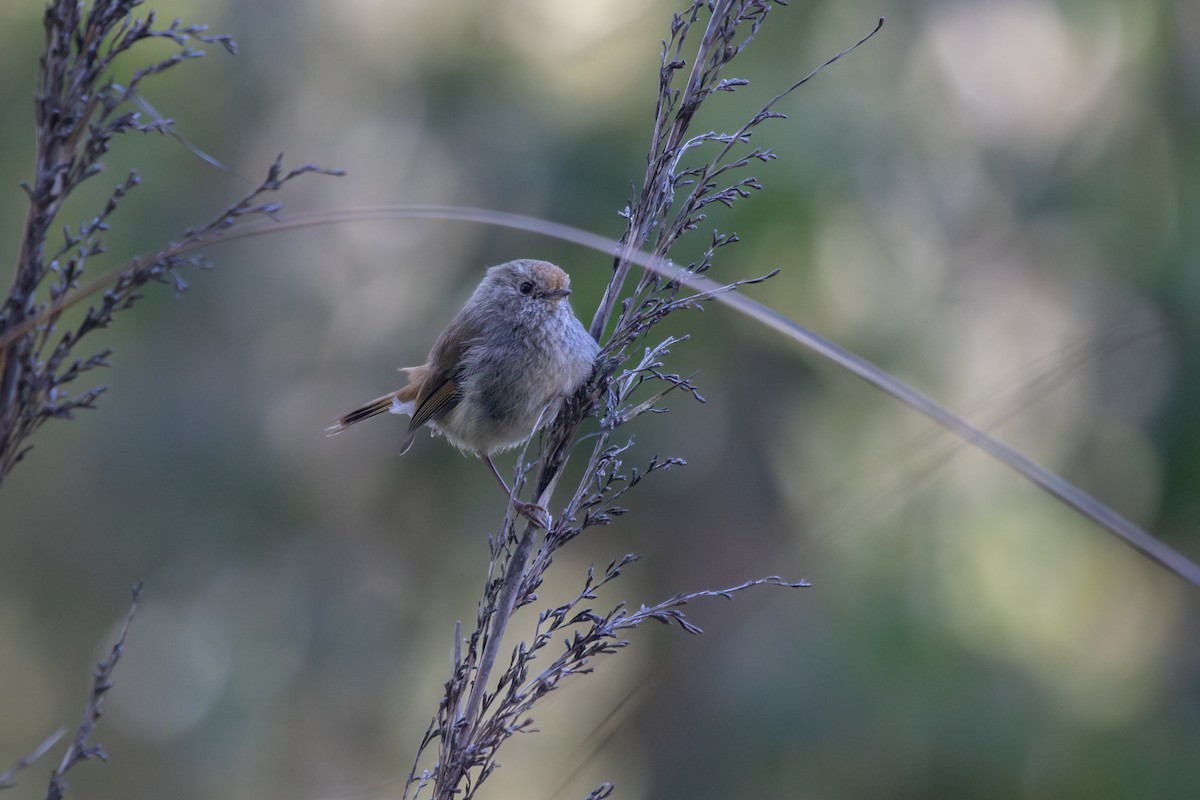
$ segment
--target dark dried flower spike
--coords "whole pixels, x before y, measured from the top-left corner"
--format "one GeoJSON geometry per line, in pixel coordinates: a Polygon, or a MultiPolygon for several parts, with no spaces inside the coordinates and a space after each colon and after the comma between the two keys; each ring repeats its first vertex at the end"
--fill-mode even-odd
{"type": "Polygon", "coordinates": [[[185,232],[182,238],[99,279],[89,287],[79,286],[89,259],[104,254],[108,220],[140,179],[135,171],[114,188],[98,214],[75,227],[63,226],[63,243],[47,256],[49,238],[64,200],[81,184],[102,171],[102,160],[117,137],[128,132],[167,133],[185,142],[169,120],[154,113],[144,122],[136,108],[149,108],[138,93],[142,81],[204,54],[189,43],[217,43],[233,54],[237,47],[229,36],[208,34],[205,25],[185,25],[178,19],[159,27],[153,11],[138,19],[132,15],[141,0],[96,0],[89,5],[71,0],[54,0],[45,10],[46,45],[42,55],[35,93],[36,144],[34,178],[25,188],[30,206],[11,289],[0,310],[0,483],[30,448],[25,443],[47,419],[71,419],[77,410],[94,408],[105,387],[97,386],[73,394],[71,384],[91,370],[108,364],[109,350],[77,358],[74,350],[87,334],[110,325],[116,313],[134,306],[149,282],[169,283],[180,293],[188,287],[181,270],[207,268],[208,262],[194,251],[246,219],[277,214],[281,204],[261,201],[260,195],[277,191],[287,182],[306,173],[341,174],[309,164],[284,174],[277,159],[264,182],[203,227],[185,232]],[[180,49],[167,57],[136,69],[124,87],[111,79],[114,62],[130,55],[141,42],[154,39],[167,39],[180,49]],[[109,287],[74,328],[59,334],[60,313],[80,294],[90,294],[98,283],[109,287]]]}
{"type": "Polygon", "coordinates": [[[63,757],[51,776],[46,795],[47,800],[59,800],[66,795],[67,784],[65,778],[68,771],[78,764],[93,758],[107,761],[107,755],[101,746],[90,744],[89,740],[101,717],[105,697],[112,686],[112,675],[124,651],[125,641],[131,624],[140,602],[144,584],[139,582],[133,589],[131,603],[117,638],[107,657],[100,661],[94,674],[91,692],[80,723],[63,757]]]}
{"type": "MultiPolygon", "coordinates": [[[[625,280],[632,255],[653,238],[655,257],[663,263],[676,240],[697,226],[706,203],[732,203],[758,188],[756,179],[731,175],[752,162],[765,163],[773,157],[763,150],[729,158],[733,145],[745,143],[749,125],[733,135],[711,133],[689,138],[689,123],[706,98],[745,85],[741,79],[722,77],[721,72],[753,38],[772,3],[761,0],[694,0],[686,11],[675,16],[661,56],[659,95],[646,176],[639,194],[624,211],[627,227],[611,280],[593,320],[592,333],[599,339],[616,307],[621,310],[590,380],[565,406],[543,437],[533,496],[546,505],[584,420],[593,414],[600,419],[579,484],[539,543],[531,525],[517,537],[509,519],[491,539],[491,560],[474,630],[456,651],[454,670],[413,762],[404,797],[471,798],[497,767],[497,750],[515,733],[533,731],[533,707],[569,677],[591,673],[598,657],[615,654],[629,645],[622,633],[652,620],[700,634],[683,609],[693,599],[730,596],[759,585],[798,587],[808,584],[769,577],[722,589],[686,593],[634,610],[619,601],[606,613],[595,608],[601,593],[637,558],[633,553],[611,562],[600,577],[590,568],[575,598],[541,609],[531,635],[513,646],[506,666],[493,684],[490,680],[510,618],[517,608],[538,602],[538,591],[558,549],[592,526],[608,524],[627,510],[616,504],[648,474],[685,464],[683,459],[653,457],[644,469],[625,465],[633,450],[632,437],[613,438],[626,423],[649,412],[662,412],[661,400],[678,388],[703,401],[692,378],[670,373],[665,361],[678,338],[651,339],[656,325],[676,310],[695,309],[712,297],[771,276],[733,282],[696,294],[681,296],[682,282],[668,279],[639,281],[628,295],[625,280]],[[710,141],[725,148],[701,166],[687,166],[685,156],[710,141]],[[708,13],[707,22],[693,52],[691,35],[708,13]]],[[[737,242],[737,234],[714,232],[702,260],[686,269],[693,272],[707,271],[718,248],[737,242]]],[[[588,797],[609,797],[613,788],[605,783],[588,797]]]]}

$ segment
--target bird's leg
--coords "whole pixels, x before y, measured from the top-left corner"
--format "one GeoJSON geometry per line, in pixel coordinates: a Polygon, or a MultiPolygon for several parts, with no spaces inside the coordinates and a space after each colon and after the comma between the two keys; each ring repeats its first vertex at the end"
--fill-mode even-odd
{"type": "Polygon", "coordinates": [[[552,520],[547,509],[535,503],[526,502],[515,497],[488,454],[480,452],[480,457],[486,462],[505,493],[510,499],[516,510],[534,524],[546,529],[550,527],[552,520]]]}

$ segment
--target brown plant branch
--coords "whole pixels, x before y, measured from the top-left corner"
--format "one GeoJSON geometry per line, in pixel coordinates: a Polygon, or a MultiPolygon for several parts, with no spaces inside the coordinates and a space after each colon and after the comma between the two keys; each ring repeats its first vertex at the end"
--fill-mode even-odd
{"type": "Polygon", "coordinates": [[[79,763],[96,758],[106,762],[107,754],[101,746],[88,743],[101,717],[105,698],[113,686],[112,676],[116,666],[124,652],[125,641],[142,596],[143,584],[139,582],[133,589],[131,603],[116,640],[107,657],[100,661],[93,676],[92,686],[82,719],[59,764],[52,773],[46,795],[46,800],[62,800],[67,790],[66,774],[79,763]]]}
{"type": "Polygon", "coordinates": [[[39,759],[63,737],[67,731],[66,727],[61,727],[50,735],[34,750],[17,760],[10,768],[0,775],[0,790],[11,788],[16,785],[16,776],[20,771],[29,767],[39,759]]]}

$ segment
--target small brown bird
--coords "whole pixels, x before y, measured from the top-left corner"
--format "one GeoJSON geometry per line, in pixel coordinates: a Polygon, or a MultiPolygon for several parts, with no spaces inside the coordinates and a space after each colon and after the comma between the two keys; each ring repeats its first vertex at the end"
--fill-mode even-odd
{"type": "Polygon", "coordinates": [[[485,461],[520,513],[543,527],[550,521],[545,508],[515,499],[493,462],[490,455],[520,445],[556,417],[564,399],[576,391],[591,375],[598,346],[575,316],[568,301],[570,276],[550,262],[522,259],[490,267],[478,287],[433,345],[424,365],[402,369],[410,381],[404,388],[376,399],[336,420],[327,430],[331,436],[356,423],[387,411],[412,416],[400,452],[407,452],[421,426],[428,426],[462,451],[475,453],[485,461]]]}

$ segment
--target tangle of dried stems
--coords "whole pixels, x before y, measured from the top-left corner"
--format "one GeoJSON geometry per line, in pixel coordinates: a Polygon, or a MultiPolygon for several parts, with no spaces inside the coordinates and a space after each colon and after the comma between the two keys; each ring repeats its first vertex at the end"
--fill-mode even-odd
{"type": "MultiPolygon", "coordinates": [[[[821,68],[793,84],[732,132],[692,132],[696,112],[714,96],[743,88],[748,82],[725,74],[782,0],[693,0],[673,18],[661,54],[657,98],[644,179],[622,214],[627,226],[614,252],[612,274],[589,328],[602,347],[593,375],[543,434],[535,463],[517,465],[518,487],[532,486],[533,499],[548,509],[570,453],[587,442],[582,476],[543,533],[529,523],[518,530],[511,509],[490,541],[486,575],[472,631],[456,626],[454,661],[441,698],[417,750],[403,797],[472,798],[497,767],[496,754],[512,734],[530,730],[537,703],[571,676],[590,674],[599,659],[626,648],[625,633],[650,619],[699,634],[683,608],[694,599],[731,596],[754,586],[804,586],[771,576],[720,589],[686,592],[650,605],[597,607],[600,592],[638,558],[628,553],[600,570],[589,569],[573,598],[541,609],[534,627],[503,653],[509,623],[516,611],[534,602],[559,549],[591,528],[609,524],[625,512],[621,499],[649,475],[685,464],[679,457],[638,456],[623,426],[650,412],[662,411],[658,401],[673,391],[704,401],[693,379],[670,372],[667,359],[680,338],[655,335],[656,326],[670,315],[718,299],[746,311],[874,383],[992,454],[1184,577],[1200,583],[1200,569],[1141,530],[1106,515],[1106,508],[1064,482],[865,362],[734,292],[773,275],[715,282],[708,275],[718,252],[738,241],[736,234],[712,231],[698,260],[682,266],[669,258],[683,236],[698,236],[712,205],[729,206],[763,188],[748,168],[773,161],[775,154],[752,143],[756,127],[781,115],[774,107],[821,68]],[[635,264],[648,269],[630,278],[635,264]]],[[[60,246],[47,244],[63,201],[77,186],[96,175],[114,139],[127,132],[175,134],[170,120],[138,114],[140,82],[199,55],[188,42],[217,43],[234,52],[233,40],[176,22],[158,28],[153,13],[134,19],[139,0],[97,0],[88,7],[69,0],[53,0],[45,12],[47,42],[35,95],[38,135],[26,226],[9,295],[0,312],[0,483],[27,451],[27,440],[43,423],[94,406],[104,387],[73,391],[75,381],[108,361],[108,350],[77,357],[79,342],[137,301],[150,281],[186,288],[181,271],[209,266],[197,248],[214,242],[301,226],[390,215],[462,218],[521,227],[503,214],[465,209],[358,210],[275,224],[279,204],[262,197],[305,173],[339,174],[310,164],[285,172],[278,159],[258,186],[206,224],[88,284],[80,283],[87,262],[103,253],[107,220],[139,179],[133,172],[114,189],[100,213],[66,232],[60,246]],[[179,51],[136,72],[124,87],[110,78],[111,66],[143,40],[172,40],[179,51]],[[69,326],[62,321],[65,310],[97,294],[100,298],[69,326]],[[256,226],[244,222],[266,216],[273,222],[256,226]]],[[[99,668],[84,717],[49,785],[47,798],[63,797],[67,769],[104,751],[88,744],[128,628],[128,618],[115,647],[99,668]]],[[[61,730],[0,776],[0,790],[63,735],[61,730]]],[[[604,783],[587,797],[608,797],[614,788],[604,783]]],[[[872,36],[874,31],[821,66],[827,66],[872,36]]],[[[531,228],[553,233],[551,223],[538,223],[531,228]]]]}

